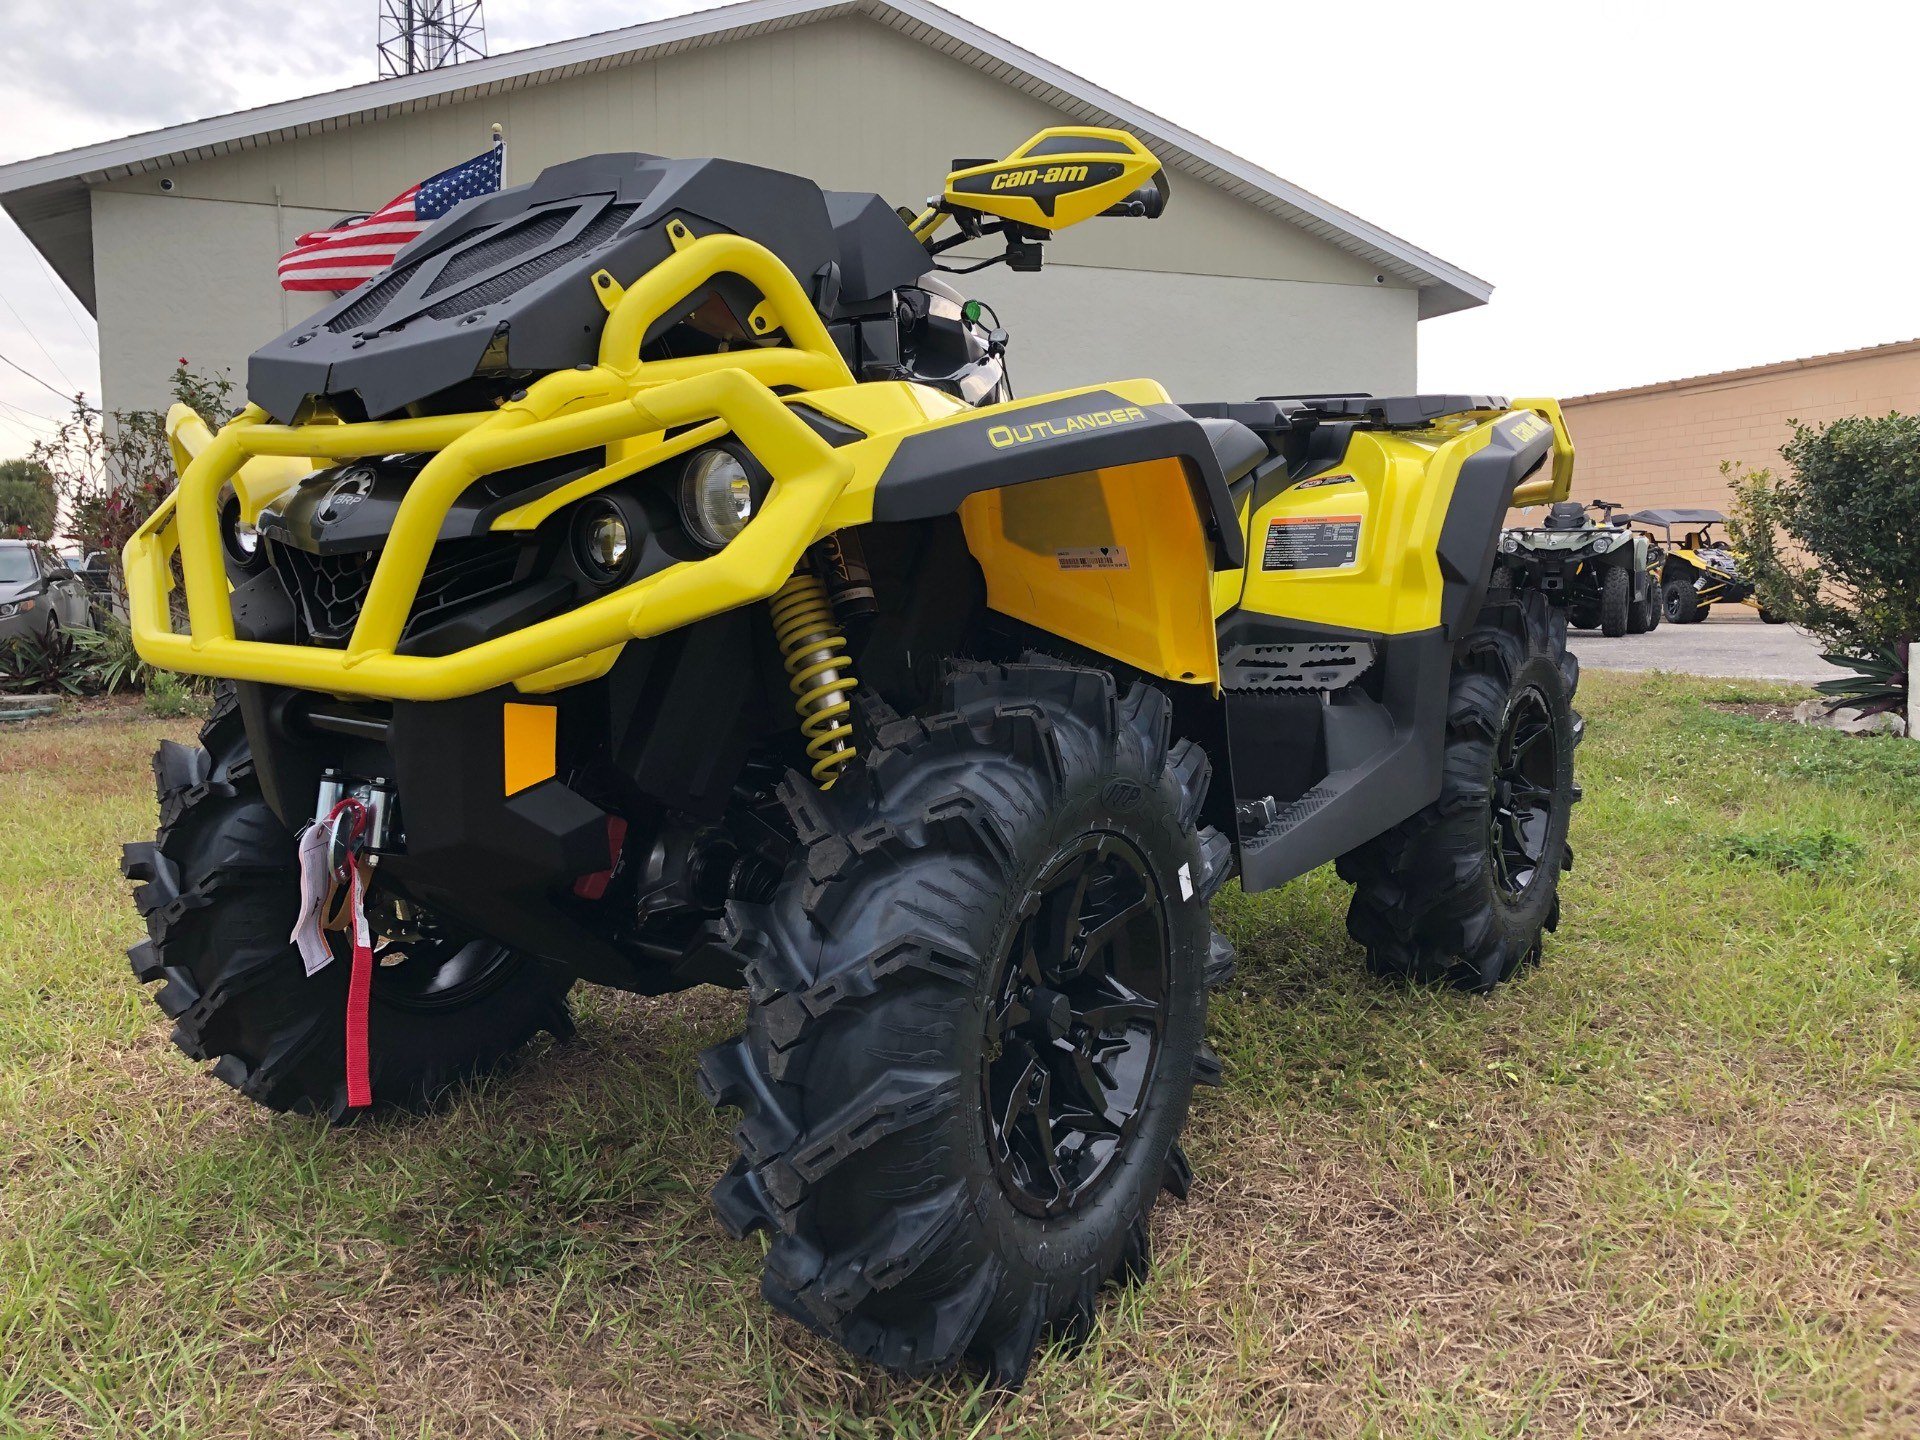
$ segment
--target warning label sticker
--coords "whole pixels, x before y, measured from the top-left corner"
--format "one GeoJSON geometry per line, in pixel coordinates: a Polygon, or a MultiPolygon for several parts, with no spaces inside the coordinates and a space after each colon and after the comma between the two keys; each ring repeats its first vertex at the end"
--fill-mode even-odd
{"type": "Polygon", "coordinates": [[[1125,548],[1117,546],[1056,550],[1056,556],[1059,567],[1063,570],[1124,570],[1130,568],[1125,548]]]}
{"type": "Polygon", "coordinates": [[[1262,562],[1262,571],[1288,571],[1342,569],[1356,565],[1362,518],[1357,516],[1277,518],[1269,522],[1262,562]]]}

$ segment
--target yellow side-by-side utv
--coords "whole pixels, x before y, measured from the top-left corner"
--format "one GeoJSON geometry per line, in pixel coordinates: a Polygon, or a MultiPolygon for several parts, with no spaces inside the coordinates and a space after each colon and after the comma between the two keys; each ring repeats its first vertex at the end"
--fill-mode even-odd
{"type": "Polygon", "coordinates": [[[1151,220],[1168,200],[1159,161],[1123,131],[1045,130],[1003,161],[961,169],[919,214],[748,164],[621,154],[580,159],[454,211],[376,277],[254,355],[246,410],[217,430],[175,413],[180,487],[126,550],[136,642],[148,662],[228,682],[197,747],[165,744],[156,758],[160,831],[125,855],[149,937],[131,953],[184,1051],[263,1106],[345,1120],[371,1104],[412,1108],[568,1023],[567,992],[581,980],[651,995],[705,983],[747,991],[745,1032],[703,1056],[704,1093],[739,1112],[738,1157],[713,1194],[730,1231],[769,1231],[764,1293],[778,1307],[877,1363],[916,1372],[972,1361],[1013,1382],[1048,1329],[1088,1321],[1104,1284],[1142,1269],[1155,1197],[1190,1180],[1179,1142],[1193,1087],[1220,1074],[1205,1041],[1208,995],[1234,963],[1207,904],[1229,877],[1259,891],[1332,861],[1355,889],[1348,926],[1382,976],[1489,988],[1537,957],[1557,918],[1580,728],[1563,610],[1497,549],[1508,507],[1566,498],[1573,454],[1557,405],[1472,395],[1250,399],[1179,405],[1144,378],[1015,398],[999,320],[943,277],[942,257],[964,244],[1032,270],[1057,232],[1101,216],[1151,220]]]}
{"type": "Polygon", "coordinates": [[[1652,566],[1660,587],[1665,619],[1680,625],[1704,621],[1714,604],[1745,604],[1755,609],[1767,624],[1780,623],[1780,618],[1759,603],[1744,557],[1713,531],[1726,522],[1726,516],[1714,509],[1666,507],[1638,511],[1627,517],[1647,538],[1653,547],[1652,566]]]}

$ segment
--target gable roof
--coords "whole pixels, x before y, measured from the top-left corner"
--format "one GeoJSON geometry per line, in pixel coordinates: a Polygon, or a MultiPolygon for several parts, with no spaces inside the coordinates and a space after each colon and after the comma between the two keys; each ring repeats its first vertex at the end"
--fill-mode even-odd
{"type": "Polygon", "coordinates": [[[201,120],[0,166],[0,203],[91,311],[95,308],[88,187],[191,162],[654,58],[848,15],[863,14],[1064,112],[1075,121],[1132,130],[1174,168],[1211,183],[1420,288],[1421,319],[1483,304],[1491,295],[1491,284],[926,0],[744,0],[738,3],[201,120]]]}

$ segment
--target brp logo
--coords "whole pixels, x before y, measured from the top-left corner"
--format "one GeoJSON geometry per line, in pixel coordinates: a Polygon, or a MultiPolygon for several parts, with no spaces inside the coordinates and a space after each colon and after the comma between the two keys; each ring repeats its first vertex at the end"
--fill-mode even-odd
{"type": "Polygon", "coordinates": [[[317,509],[317,519],[322,523],[333,523],[368,496],[373,488],[375,479],[373,472],[367,469],[356,469],[334,482],[323,497],[317,509]]]}

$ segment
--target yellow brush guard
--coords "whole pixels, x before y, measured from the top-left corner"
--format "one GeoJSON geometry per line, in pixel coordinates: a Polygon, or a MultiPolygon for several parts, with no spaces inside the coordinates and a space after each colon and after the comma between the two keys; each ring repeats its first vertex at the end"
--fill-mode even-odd
{"type": "MultiPolygon", "coordinates": [[[[788,410],[772,386],[808,391],[855,383],[805,292],[772,251],[736,235],[693,236],[677,220],[667,228],[677,252],[627,289],[603,270],[592,278],[608,311],[596,367],[549,374],[494,412],[349,424],[275,425],[252,406],[203,443],[183,470],[177,490],[136,533],[124,551],[132,628],[137,651],[150,663],[186,673],[275,684],[349,696],[422,701],[453,699],[519,681],[526,688],[552,688],[599,672],[597,660],[628,640],[658,635],[774,594],[789,577],[852,476],[853,466],[788,410]],[[604,446],[681,451],[662,432],[691,424],[707,439],[731,431],[767,469],[773,481],[765,503],[735,541],[710,558],[673,565],[566,613],[442,657],[396,653],[437,535],[450,507],[471,484],[488,474],[604,446]],[[437,451],[414,479],[397,512],[353,632],[344,650],[237,639],[219,531],[219,497],[231,484],[249,520],[314,465],[387,454],[437,451]],[[722,272],[745,278],[765,297],[748,321],[757,334],[785,333],[787,344],[733,353],[643,362],[638,350],[650,324],[722,272]],[[184,578],[188,633],[173,631],[169,603],[175,552],[184,578]]],[[[607,466],[608,480],[636,469],[629,463],[607,466]]],[[[194,449],[176,432],[176,457],[194,449]]]]}

